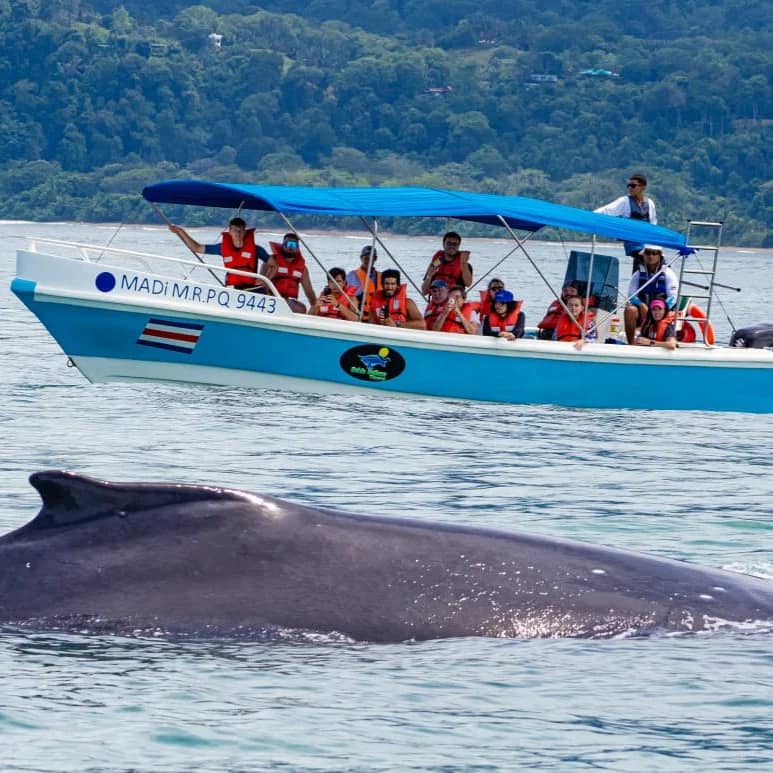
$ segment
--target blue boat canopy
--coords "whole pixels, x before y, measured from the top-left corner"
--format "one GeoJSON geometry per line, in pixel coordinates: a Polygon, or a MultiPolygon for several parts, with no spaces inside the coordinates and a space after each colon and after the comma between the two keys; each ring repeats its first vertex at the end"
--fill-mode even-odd
{"type": "Polygon", "coordinates": [[[439,217],[460,219],[501,226],[500,216],[515,230],[536,231],[545,226],[549,226],[635,242],[656,244],[665,248],[679,249],[685,246],[685,237],[677,232],[641,221],[605,215],[536,199],[418,187],[354,188],[324,188],[217,183],[197,180],[172,180],[146,186],[142,196],[150,202],[281,212],[287,214],[382,217],[439,217]]]}

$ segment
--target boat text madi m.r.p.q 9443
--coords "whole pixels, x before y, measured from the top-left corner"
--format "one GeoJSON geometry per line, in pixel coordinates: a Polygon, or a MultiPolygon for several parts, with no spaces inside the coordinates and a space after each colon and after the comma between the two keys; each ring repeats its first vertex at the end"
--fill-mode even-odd
{"type": "MultiPolygon", "coordinates": [[[[773,350],[716,346],[702,339],[674,350],[598,343],[579,348],[570,343],[523,338],[515,345],[501,338],[398,328],[294,313],[268,280],[268,294],[246,292],[223,286],[224,267],[184,259],[32,237],[27,248],[19,251],[12,290],[41,321],[78,369],[92,382],[141,379],[338,393],[361,389],[447,398],[599,408],[635,408],[773,412],[773,350]],[[656,391],[635,388],[646,383],[665,385],[656,391]]],[[[640,221],[614,217],[533,199],[421,188],[308,188],[214,183],[202,181],[170,181],[148,186],[142,195],[153,204],[182,204],[277,212],[289,227],[291,215],[360,216],[382,252],[394,259],[375,226],[375,218],[418,217],[456,218],[500,227],[533,265],[527,246],[528,235],[546,226],[593,234],[590,251],[571,256],[589,295],[598,300],[597,325],[606,341],[604,325],[626,299],[597,279],[596,236],[658,245],[673,252],[681,263],[680,278],[688,274],[689,236],[640,221]]],[[[710,311],[717,250],[713,249],[714,268],[700,272],[708,289],[706,311],[710,311]]]]}

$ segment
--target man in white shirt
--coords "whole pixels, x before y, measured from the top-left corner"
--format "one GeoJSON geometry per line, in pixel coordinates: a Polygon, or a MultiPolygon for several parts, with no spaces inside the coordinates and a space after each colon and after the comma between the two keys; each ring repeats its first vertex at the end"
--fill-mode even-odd
{"type": "MultiPolygon", "coordinates": [[[[653,200],[645,196],[647,181],[645,176],[637,173],[630,176],[627,185],[628,194],[620,197],[605,205],[594,210],[597,213],[646,221],[654,225],[658,224],[655,205],[653,200]]],[[[633,273],[637,270],[642,262],[641,252],[644,246],[640,243],[624,241],[625,253],[633,258],[633,273]]]]}

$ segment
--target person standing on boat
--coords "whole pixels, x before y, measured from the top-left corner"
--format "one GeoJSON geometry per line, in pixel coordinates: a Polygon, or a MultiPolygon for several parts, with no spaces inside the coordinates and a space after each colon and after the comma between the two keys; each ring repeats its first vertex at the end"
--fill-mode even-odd
{"type": "Polygon", "coordinates": [[[371,295],[369,301],[371,312],[370,323],[387,326],[402,327],[425,330],[425,322],[414,301],[407,297],[407,285],[401,283],[401,273],[395,269],[387,269],[381,273],[382,289],[374,291],[371,295]]]}
{"type": "Polygon", "coordinates": [[[421,289],[423,296],[428,294],[434,280],[444,280],[449,287],[458,286],[468,288],[473,282],[472,269],[469,263],[470,251],[460,251],[461,237],[457,232],[449,231],[443,237],[443,249],[438,251],[434,254],[425,274],[421,289]]]}
{"type": "Polygon", "coordinates": [[[278,292],[288,303],[293,311],[297,313],[306,313],[306,306],[298,298],[301,285],[311,306],[318,300],[312,286],[307,266],[300,250],[300,244],[298,235],[294,233],[288,233],[284,235],[282,243],[270,242],[271,255],[262,268],[261,273],[272,281],[278,292]]]}
{"type": "MultiPolygon", "coordinates": [[[[258,274],[258,261],[267,261],[269,256],[266,250],[255,242],[255,229],[247,229],[245,221],[239,217],[234,217],[229,222],[228,229],[222,232],[222,237],[219,243],[201,244],[190,236],[182,226],[170,224],[168,229],[177,235],[191,251],[197,254],[212,254],[221,255],[225,267],[258,274]]],[[[254,291],[262,288],[263,282],[259,279],[255,279],[232,273],[227,273],[225,283],[228,288],[254,291]]]]}
{"type": "Polygon", "coordinates": [[[346,284],[346,276],[344,270],[338,267],[333,267],[328,272],[329,283],[311,306],[308,313],[312,315],[355,321],[359,320],[358,305],[354,297],[356,289],[346,284]]]}
{"type": "Polygon", "coordinates": [[[675,309],[678,297],[678,279],[674,271],[664,263],[662,248],[656,245],[645,245],[642,251],[644,266],[632,276],[629,284],[627,296],[629,300],[624,313],[624,323],[628,344],[635,344],[636,329],[645,321],[652,298],[663,298],[669,311],[675,309]]]}
{"type": "MultiPolygon", "coordinates": [[[[658,224],[655,204],[653,200],[645,196],[647,181],[645,175],[636,173],[630,176],[627,185],[628,194],[594,210],[593,212],[614,216],[646,221],[654,225],[658,224]]],[[[633,258],[632,272],[636,272],[640,267],[643,261],[642,256],[643,245],[641,243],[624,241],[625,254],[633,258]]]]}
{"type": "Polygon", "coordinates": [[[349,272],[346,277],[347,285],[356,288],[356,297],[359,304],[363,307],[362,316],[362,321],[368,322],[370,309],[369,302],[370,296],[373,292],[382,290],[381,273],[375,269],[375,262],[377,258],[377,251],[370,245],[365,245],[362,249],[360,254],[361,266],[349,272]],[[371,267],[370,276],[366,281],[369,263],[371,267]]]}
{"type": "Polygon", "coordinates": [[[525,316],[521,309],[523,300],[516,300],[512,292],[505,290],[500,290],[495,294],[493,305],[488,314],[482,318],[482,335],[500,337],[511,341],[523,336],[525,327],[525,316]]]}
{"type": "Polygon", "coordinates": [[[649,346],[657,346],[671,350],[677,348],[677,339],[674,321],[675,317],[674,311],[668,312],[665,301],[659,298],[651,300],[649,312],[641,328],[640,334],[635,341],[636,345],[649,346]]]}

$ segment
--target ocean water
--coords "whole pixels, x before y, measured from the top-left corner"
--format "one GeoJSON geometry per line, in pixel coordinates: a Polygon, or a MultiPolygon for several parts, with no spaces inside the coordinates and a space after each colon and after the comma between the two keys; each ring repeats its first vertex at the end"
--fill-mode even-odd
{"type": "MultiPolygon", "coordinates": [[[[196,642],[9,632],[0,636],[0,768],[5,771],[514,770],[746,770],[773,765],[773,636],[736,633],[610,641],[461,639],[391,645],[354,644],[322,637],[290,642],[196,642]]],[[[161,384],[90,385],[72,368],[42,327],[8,291],[22,234],[37,234],[158,252],[181,249],[165,229],[3,223],[0,227],[0,485],[0,533],[22,525],[36,514],[40,500],[25,479],[36,469],[63,468],[107,479],[220,484],[342,510],[534,532],[618,547],[773,578],[773,417],[721,413],[573,410],[547,406],[505,406],[366,394],[342,397],[161,384]]],[[[725,250],[719,279],[743,290],[726,292],[715,319],[719,339],[728,339],[731,327],[772,320],[773,252],[725,250]]],[[[550,296],[526,261],[508,261],[497,273],[524,298],[528,322],[538,321],[550,296]]],[[[326,264],[353,268],[365,239],[345,234],[315,234],[308,240],[326,264]]],[[[439,239],[397,237],[387,240],[400,264],[417,278],[439,239]]],[[[529,248],[554,284],[560,284],[568,246],[534,242],[529,248]]],[[[508,252],[505,240],[468,239],[477,274],[508,252]]],[[[318,288],[323,273],[315,266],[311,273],[318,288]]],[[[196,238],[215,238],[213,231],[201,230],[196,238]]]]}

